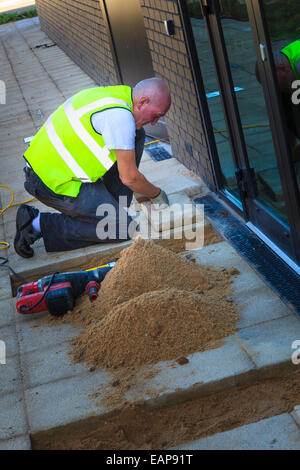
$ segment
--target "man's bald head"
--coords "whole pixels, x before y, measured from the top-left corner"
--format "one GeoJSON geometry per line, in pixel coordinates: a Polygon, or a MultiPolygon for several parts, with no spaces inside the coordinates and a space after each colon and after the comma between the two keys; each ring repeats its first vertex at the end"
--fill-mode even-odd
{"type": "Polygon", "coordinates": [[[158,78],[155,77],[143,80],[137,83],[133,89],[133,100],[138,99],[144,95],[150,98],[150,100],[154,102],[157,101],[162,101],[167,102],[170,106],[171,99],[169,89],[165,82],[158,78]]]}
{"type": "Polygon", "coordinates": [[[133,112],[135,119],[137,129],[148,123],[155,124],[161,116],[165,115],[169,109],[171,104],[171,98],[169,89],[165,82],[158,78],[155,77],[143,80],[137,83],[132,92],[133,104],[133,112]]]}

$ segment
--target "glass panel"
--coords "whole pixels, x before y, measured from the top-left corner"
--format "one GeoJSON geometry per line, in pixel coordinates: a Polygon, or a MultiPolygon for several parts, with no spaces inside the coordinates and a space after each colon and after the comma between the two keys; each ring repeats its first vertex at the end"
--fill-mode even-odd
{"type": "Polygon", "coordinates": [[[256,76],[256,55],[246,5],[246,0],[220,0],[221,22],[234,86],[237,90],[236,95],[250,166],[254,167],[258,192],[257,200],[277,218],[287,223],[286,210],[273,142],[262,88],[256,76]]]}
{"type": "Polygon", "coordinates": [[[214,133],[224,182],[224,187],[239,200],[240,198],[235,175],[235,168],[230,145],[227,130],[223,109],[219,92],[219,88],[215,72],[213,60],[209,44],[207,32],[201,10],[199,0],[188,0],[187,3],[193,34],[195,42],[203,80],[214,133]]]}
{"type": "Polygon", "coordinates": [[[300,2],[293,0],[273,0],[271,6],[269,1],[264,0],[264,4],[267,22],[273,53],[281,99],[284,110],[283,114],[286,119],[293,160],[299,188],[300,188],[300,82],[296,83],[295,81],[300,79],[300,2]],[[289,45],[289,51],[285,49],[289,45]],[[281,52],[284,48],[285,52],[281,52]]]}

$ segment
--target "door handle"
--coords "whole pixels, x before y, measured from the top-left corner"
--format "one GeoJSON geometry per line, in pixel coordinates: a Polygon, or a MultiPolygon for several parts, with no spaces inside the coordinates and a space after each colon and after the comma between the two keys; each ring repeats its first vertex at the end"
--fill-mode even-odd
{"type": "Polygon", "coordinates": [[[266,49],[264,44],[260,43],[259,45],[261,57],[263,62],[267,60],[266,49]]]}

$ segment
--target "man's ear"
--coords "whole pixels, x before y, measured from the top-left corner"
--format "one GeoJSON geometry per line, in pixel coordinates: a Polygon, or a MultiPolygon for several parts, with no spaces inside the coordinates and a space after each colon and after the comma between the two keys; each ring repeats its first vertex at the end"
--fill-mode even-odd
{"type": "Polygon", "coordinates": [[[143,106],[148,104],[149,102],[149,98],[146,96],[141,96],[138,101],[138,107],[139,109],[143,107],[143,106]]]}

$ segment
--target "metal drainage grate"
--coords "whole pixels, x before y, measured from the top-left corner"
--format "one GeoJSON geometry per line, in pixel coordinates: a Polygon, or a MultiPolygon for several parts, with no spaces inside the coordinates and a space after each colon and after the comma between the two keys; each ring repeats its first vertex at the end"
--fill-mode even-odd
{"type": "Polygon", "coordinates": [[[205,213],[210,219],[214,227],[246,260],[263,278],[272,289],[277,292],[282,300],[294,308],[295,312],[300,316],[300,277],[265,244],[246,226],[225,210],[223,205],[210,196],[193,199],[196,204],[204,204],[205,213]]]}
{"type": "Polygon", "coordinates": [[[47,43],[39,44],[31,48],[31,50],[36,49],[43,48],[47,48],[54,47],[58,44],[54,43],[50,42],[52,43],[47,43]]]}
{"type": "MultiPolygon", "coordinates": [[[[149,154],[153,161],[161,161],[172,158],[172,156],[163,146],[158,143],[155,143],[148,145],[144,148],[149,154]]],[[[146,136],[145,143],[150,142],[154,139],[147,138],[146,136]]]]}

